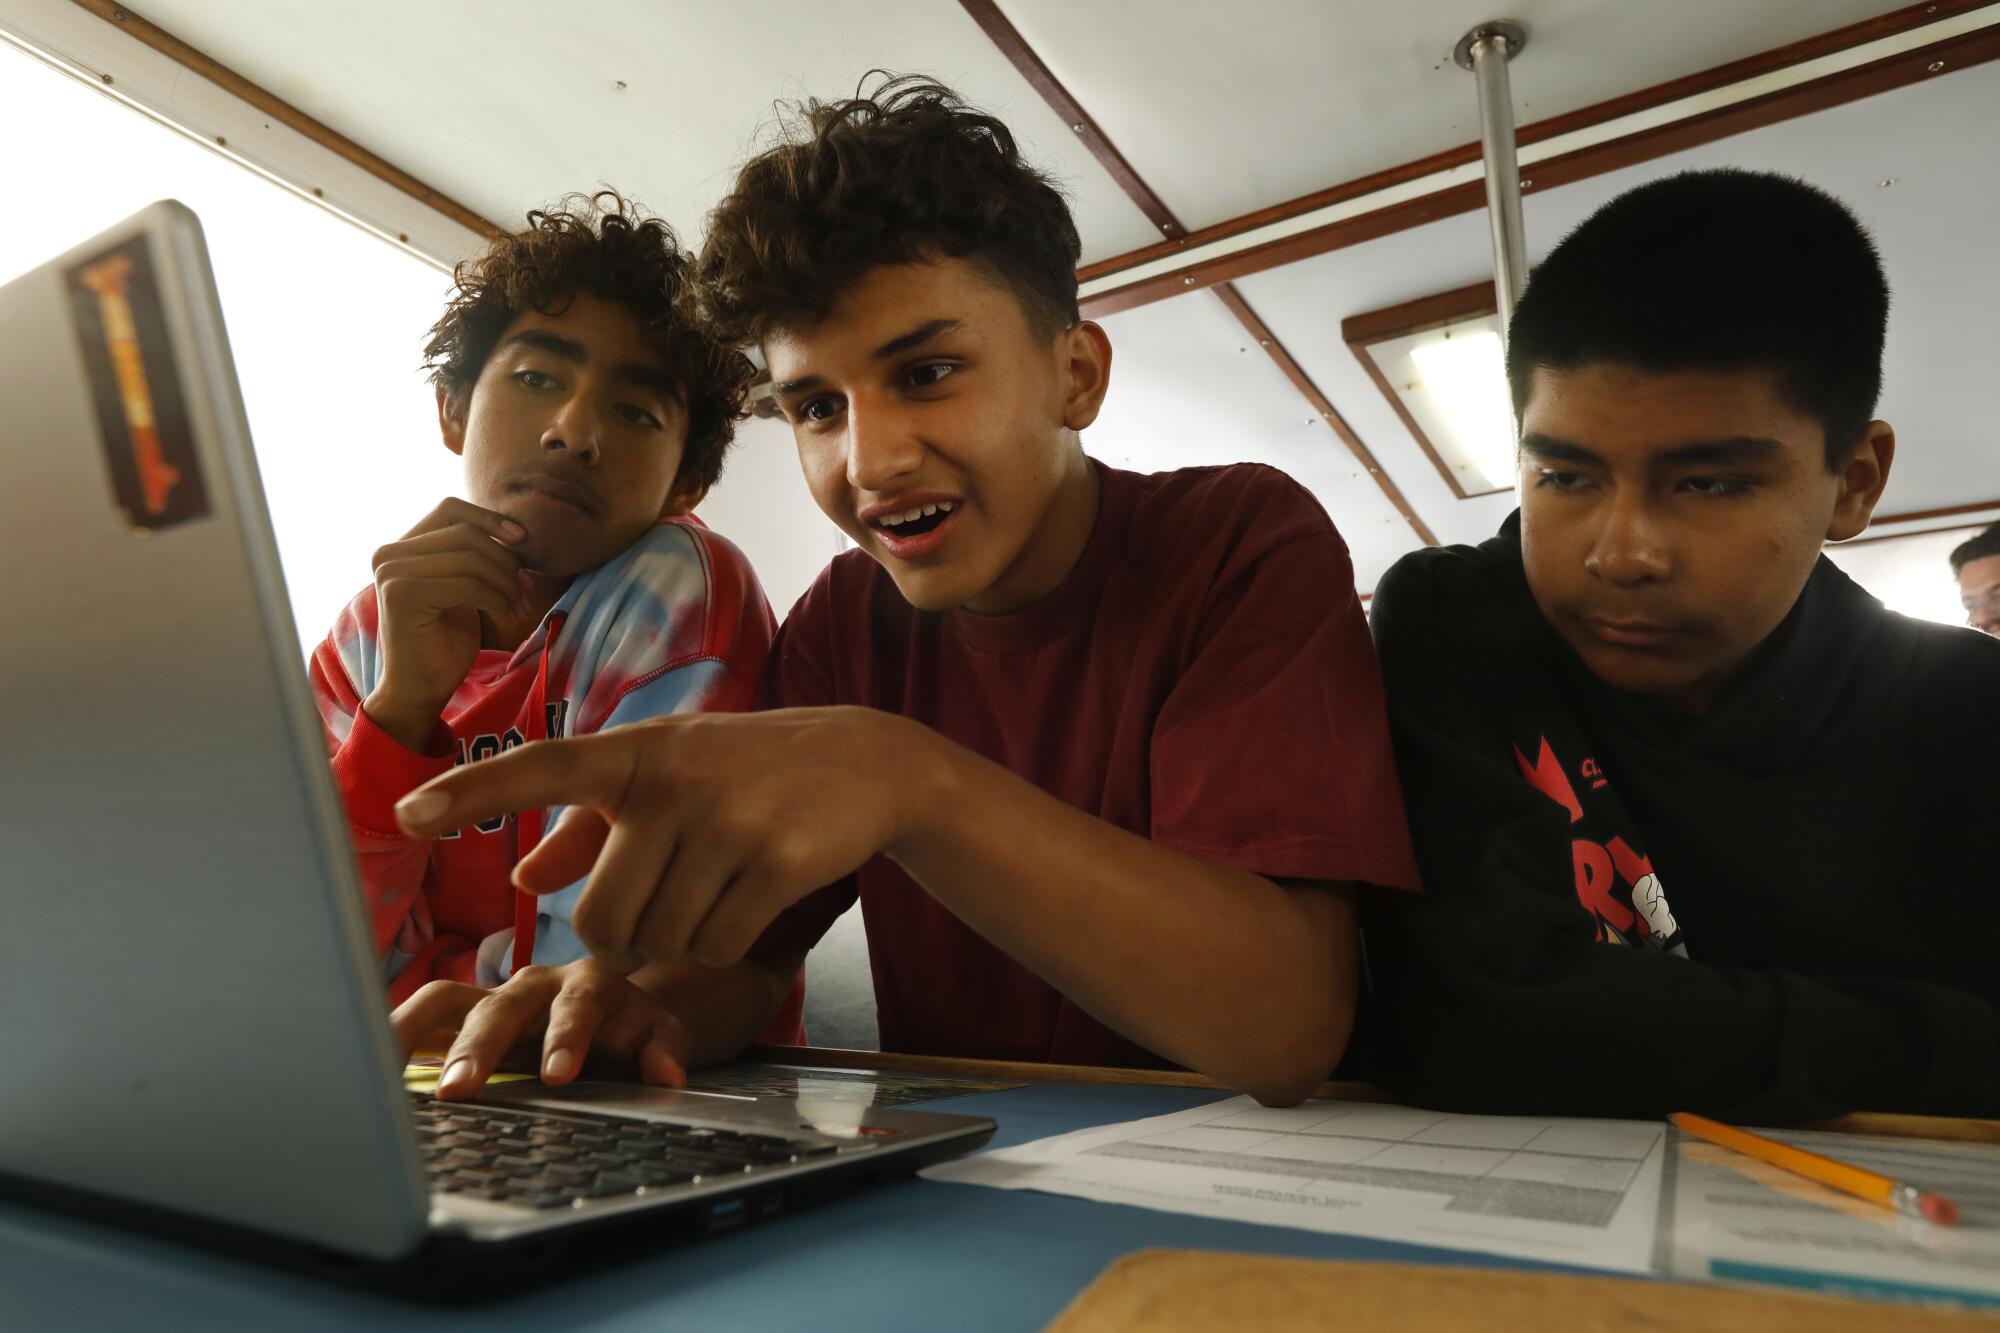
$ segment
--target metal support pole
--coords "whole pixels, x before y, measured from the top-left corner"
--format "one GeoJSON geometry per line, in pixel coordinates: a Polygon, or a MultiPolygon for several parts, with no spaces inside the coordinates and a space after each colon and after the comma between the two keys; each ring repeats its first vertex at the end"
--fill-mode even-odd
{"type": "Polygon", "coordinates": [[[1527,45],[1526,27],[1509,19],[1482,23],[1464,35],[1454,49],[1455,63],[1473,72],[1477,88],[1487,200],[1493,242],[1495,290],[1503,343],[1506,337],[1514,309],[1528,279],[1508,61],[1527,45]]]}

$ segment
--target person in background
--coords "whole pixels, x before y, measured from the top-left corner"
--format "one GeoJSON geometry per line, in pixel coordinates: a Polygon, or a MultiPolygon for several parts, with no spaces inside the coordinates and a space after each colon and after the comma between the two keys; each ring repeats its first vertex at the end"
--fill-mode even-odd
{"type": "Polygon", "coordinates": [[[1949,558],[1952,569],[1959,585],[1961,600],[1969,625],[1990,635],[2000,636],[2000,523],[1995,523],[1953,550],[1949,558]]]}

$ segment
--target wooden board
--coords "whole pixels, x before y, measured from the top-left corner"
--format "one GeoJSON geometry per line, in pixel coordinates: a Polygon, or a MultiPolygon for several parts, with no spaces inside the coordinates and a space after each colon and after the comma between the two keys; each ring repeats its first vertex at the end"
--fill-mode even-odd
{"type": "Polygon", "coordinates": [[[1210,1333],[1214,1330],[1328,1330],[1421,1329],[1429,1333],[1539,1333],[1575,1329],[1601,1333],[1657,1333],[1675,1328],[1717,1333],[1877,1333],[1996,1333],[2000,1318],[1810,1295],[1602,1277],[1292,1259],[1160,1249],[1127,1255],[1107,1270],[1048,1327],[1048,1333],[1109,1333],[1133,1329],[1153,1333],[1210,1333]]]}

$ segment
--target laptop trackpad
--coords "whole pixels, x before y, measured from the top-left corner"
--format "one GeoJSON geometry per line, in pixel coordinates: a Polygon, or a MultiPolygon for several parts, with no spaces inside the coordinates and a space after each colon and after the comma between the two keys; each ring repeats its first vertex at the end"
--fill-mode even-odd
{"type": "Polygon", "coordinates": [[[669,1089],[633,1082],[583,1081],[555,1090],[532,1081],[488,1087],[480,1096],[482,1102],[560,1111],[568,1109],[615,1115],[701,1122],[745,1131],[794,1135],[803,1132],[853,1133],[853,1129],[836,1123],[842,1119],[860,1120],[858,1105],[848,1116],[832,1117],[836,1124],[819,1124],[828,1117],[803,1115],[799,1101],[784,1097],[759,1097],[669,1089]]]}

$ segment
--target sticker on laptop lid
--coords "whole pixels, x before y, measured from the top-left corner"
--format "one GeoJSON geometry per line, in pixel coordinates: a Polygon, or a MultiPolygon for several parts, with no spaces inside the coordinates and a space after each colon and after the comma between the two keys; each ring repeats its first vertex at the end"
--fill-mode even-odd
{"type": "Polygon", "coordinates": [[[189,423],[147,240],[142,235],[65,271],[115,500],[137,532],[150,534],[209,515],[211,507],[189,423]]]}

